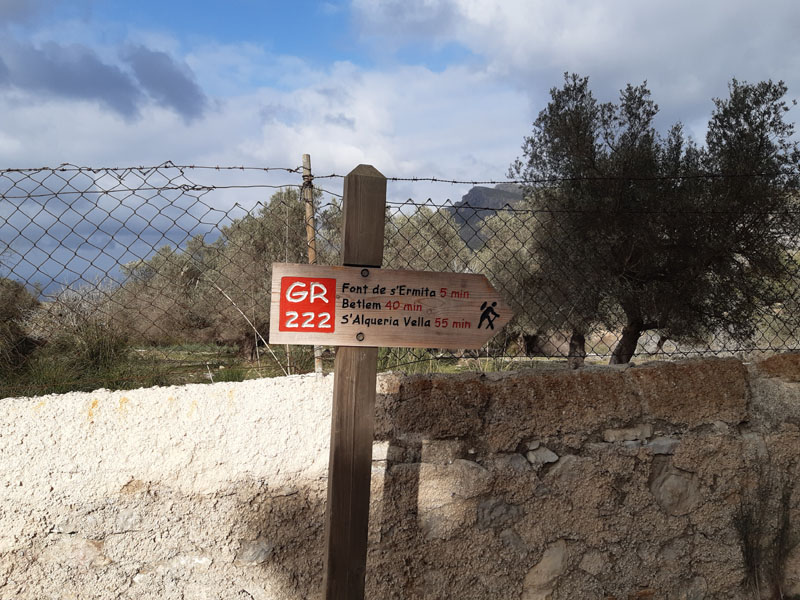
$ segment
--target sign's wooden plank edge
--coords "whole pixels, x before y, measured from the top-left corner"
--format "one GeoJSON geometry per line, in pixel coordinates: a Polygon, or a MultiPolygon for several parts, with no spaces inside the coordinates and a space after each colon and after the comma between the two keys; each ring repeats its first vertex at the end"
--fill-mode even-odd
{"type": "Polygon", "coordinates": [[[324,277],[326,273],[357,274],[366,269],[370,272],[379,273],[383,276],[418,276],[422,278],[439,276],[472,278],[485,280],[488,288],[492,290],[492,293],[497,293],[488,281],[485,275],[480,273],[471,273],[440,271],[410,270],[400,270],[370,267],[331,265],[313,265],[302,263],[287,263],[281,262],[272,264],[273,282],[280,277],[294,275],[305,277],[312,277],[317,276],[324,277]]]}

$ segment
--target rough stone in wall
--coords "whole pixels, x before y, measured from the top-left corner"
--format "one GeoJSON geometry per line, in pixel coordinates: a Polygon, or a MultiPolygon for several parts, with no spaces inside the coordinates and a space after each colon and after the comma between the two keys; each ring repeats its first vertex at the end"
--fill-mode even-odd
{"type": "MultiPolygon", "coordinates": [[[[797,478],[800,452],[800,361],[780,357],[749,366],[731,358],[624,368],[596,368],[479,375],[380,377],[372,480],[367,582],[367,598],[490,600],[649,598],[682,599],[751,598],[734,518],[743,508],[761,514],[780,515],[782,484],[797,478]]],[[[278,380],[0,400],[0,598],[123,599],[221,598],[275,600],[314,597],[321,584],[323,528],[332,377],[294,377],[278,380]]],[[[786,554],[784,592],[800,594],[800,556],[797,547],[786,554]]],[[[786,515],[794,532],[800,532],[800,488],[789,495],[786,515]]]]}
{"type": "Polygon", "coordinates": [[[778,377],[789,382],[800,382],[800,353],[786,353],[772,356],[758,362],[757,367],[759,372],[769,377],[778,377]]]}
{"type": "Polygon", "coordinates": [[[652,420],[663,419],[677,425],[693,427],[718,421],[737,424],[746,418],[746,402],[748,395],[747,374],[745,366],[737,359],[716,359],[718,360],[690,361],[678,363],[663,363],[627,370],[624,374],[632,379],[641,400],[643,412],[652,420]]]}
{"type": "Polygon", "coordinates": [[[626,428],[604,429],[602,437],[605,442],[614,442],[641,441],[649,439],[652,435],[652,425],[648,423],[626,428]]]}
{"type": "Polygon", "coordinates": [[[690,471],[683,471],[672,466],[669,458],[659,457],[654,457],[651,472],[650,490],[659,506],[668,514],[674,516],[685,515],[689,513],[700,503],[701,499],[696,474],[690,471]]]}
{"type": "Polygon", "coordinates": [[[529,451],[526,456],[529,462],[535,465],[542,465],[555,462],[559,459],[558,455],[546,447],[539,445],[536,449],[529,451]]]}
{"type": "Polygon", "coordinates": [[[706,361],[660,364],[635,368],[590,368],[567,373],[560,369],[544,370],[525,373],[474,376],[468,375],[437,377],[417,376],[389,382],[386,386],[385,404],[378,408],[378,435],[384,437],[418,435],[424,437],[444,438],[461,437],[469,439],[477,432],[486,433],[473,443],[491,452],[516,450],[523,440],[540,440],[557,434],[564,441],[579,445],[606,428],[610,435],[628,435],[633,439],[653,430],[652,424],[662,419],[678,426],[696,427],[716,421],[737,424],[746,418],[748,388],[746,367],[736,359],[715,359],[706,361]],[[649,424],[642,421],[643,414],[648,416],[649,424]],[[634,429],[622,432],[622,427],[634,429]]]}
{"type": "Polygon", "coordinates": [[[794,596],[800,596],[800,544],[798,544],[790,552],[786,562],[786,569],[787,575],[784,584],[784,588],[786,597],[790,598],[794,596]]]}
{"type": "Polygon", "coordinates": [[[559,578],[564,574],[567,566],[567,546],[566,541],[562,539],[555,542],[547,547],[539,561],[530,570],[524,578],[522,600],[547,600],[551,595],[559,578]]]}

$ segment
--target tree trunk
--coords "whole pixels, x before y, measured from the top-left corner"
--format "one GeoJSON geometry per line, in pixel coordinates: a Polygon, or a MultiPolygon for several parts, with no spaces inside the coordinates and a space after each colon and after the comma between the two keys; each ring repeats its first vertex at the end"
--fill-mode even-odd
{"type": "Polygon", "coordinates": [[[575,369],[583,367],[586,355],[585,342],[585,337],[583,333],[577,330],[573,330],[571,336],[569,344],[568,364],[571,369],[575,369]]]}
{"type": "Polygon", "coordinates": [[[635,353],[638,341],[643,331],[643,325],[639,322],[635,321],[630,323],[623,328],[622,335],[613,351],[609,364],[625,364],[629,363],[635,353]]]}

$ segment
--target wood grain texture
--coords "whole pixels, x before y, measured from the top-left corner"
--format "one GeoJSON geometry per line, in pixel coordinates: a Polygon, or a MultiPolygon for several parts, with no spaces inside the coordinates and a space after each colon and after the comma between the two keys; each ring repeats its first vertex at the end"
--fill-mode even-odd
{"type": "Polygon", "coordinates": [[[359,165],[344,178],[342,265],[379,267],[382,263],[385,221],[386,178],[376,169],[369,165],[359,165]]]}
{"type": "MultiPolygon", "coordinates": [[[[336,353],[327,503],[326,512],[323,596],[325,600],[364,600],[371,469],[378,348],[339,347],[336,353]]],[[[386,179],[373,166],[359,165],[345,178],[343,208],[343,264],[350,265],[380,267],[382,262],[386,191],[386,179]]]]}
{"type": "Polygon", "coordinates": [[[372,449],[374,429],[375,394],[378,348],[364,349],[340,346],[336,356],[331,442],[326,520],[326,559],[325,576],[326,600],[355,600],[364,598],[372,449]]]}
{"type": "Polygon", "coordinates": [[[305,207],[305,218],[307,242],[308,264],[316,264],[317,260],[316,255],[316,237],[315,216],[313,197],[313,187],[310,185],[305,185],[307,181],[311,185],[311,170],[310,155],[304,154],[302,157],[303,164],[302,168],[303,170],[304,186],[302,190],[305,207]]]}

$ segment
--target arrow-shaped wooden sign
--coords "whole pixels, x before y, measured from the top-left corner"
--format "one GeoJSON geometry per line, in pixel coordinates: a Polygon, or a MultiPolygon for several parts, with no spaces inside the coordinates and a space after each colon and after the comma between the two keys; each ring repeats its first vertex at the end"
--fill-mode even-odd
{"type": "Polygon", "coordinates": [[[462,349],[479,348],[510,320],[513,313],[483,275],[369,268],[273,263],[270,327],[270,343],[289,344],[377,347],[422,347],[462,349]]]}

